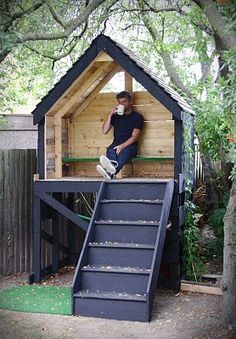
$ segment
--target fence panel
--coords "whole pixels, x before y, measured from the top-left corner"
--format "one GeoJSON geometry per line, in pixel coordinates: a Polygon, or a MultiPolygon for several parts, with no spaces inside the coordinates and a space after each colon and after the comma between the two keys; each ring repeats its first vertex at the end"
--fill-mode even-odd
{"type": "Polygon", "coordinates": [[[36,150],[31,149],[27,150],[0,150],[0,275],[4,276],[21,272],[27,272],[31,271],[33,258],[32,251],[32,240],[33,236],[32,221],[33,187],[33,175],[36,171],[36,150]]]}

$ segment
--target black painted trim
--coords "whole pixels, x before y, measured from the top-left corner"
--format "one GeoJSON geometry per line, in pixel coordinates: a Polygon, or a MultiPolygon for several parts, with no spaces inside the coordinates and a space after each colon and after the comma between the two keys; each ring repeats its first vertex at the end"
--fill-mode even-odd
{"type": "Polygon", "coordinates": [[[36,195],[37,196],[47,204],[57,211],[58,213],[62,215],[68,219],[76,225],[80,227],[84,230],[86,231],[88,227],[88,223],[81,218],[68,208],[55,199],[50,195],[46,193],[35,193],[36,195]]]}
{"type": "Polygon", "coordinates": [[[53,180],[54,181],[48,180],[44,181],[38,181],[34,182],[34,189],[35,193],[46,192],[77,192],[88,192],[93,193],[98,192],[100,186],[102,182],[103,181],[75,181],[53,180]]]}
{"type": "Polygon", "coordinates": [[[107,39],[104,35],[100,38],[103,40],[104,50],[109,55],[117,62],[133,77],[151,94],[165,106],[177,119],[181,119],[181,114],[182,108],[178,105],[177,101],[173,99],[170,95],[168,95],[164,89],[160,87],[158,83],[149,75],[136,63],[119,48],[116,44],[112,43],[112,39],[107,39]]]}
{"type": "Polygon", "coordinates": [[[179,178],[179,174],[182,174],[183,172],[183,155],[184,151],[183,146],[183,124],[182,120],[176,120],[175,118],[174,123],[174,169],[174,177],[177,181],[179,178]]]}
{"type": "Polygon", "coordinates": [[[97,43],[95,38],[94,42],[79,59],[73,66],[61,79],[55,86],[39,104],[36,108],[32,113],[34,116],[34,124],[37,124],[43,117],[46,113],[52,106],[63,94],[72,84],[78,77],[91,63],[99,53],[102,49],[102,43],[98,36],[97,43]]]}
{"type": "Polygon", "coordinates": [[[34,282],[40,282],[41,280],[41,200],[36,195],[34,198],[33,219],[34,226],[33,230],[34,242],[33,268],[34,274],[34,282]]]}
{"type": "MultiPolygon", "coordinates": [[[[53,236],[49,234],[43,230],[41,230],[41,237],[50,244],[53,244],[53,236]]],[[[69,248],[64,245],[60,243],[58,245],[60,251],[65,254],[69,255],[70,251],[69,248]]]]}
{"type": "Polygon", "coordinates": [[[34,116],[34,124],[39,123],[46,113],[80,75],[91,63],[103,49],[108,54],[119,64],[158,100],[174,115],[176,119],[181,119],[181,110],[182,110],[177,101],[168,94],[165,89],[160,86],[152,77],[127,54],[111,39],[101,34],[93,41],[91,45],[73,66],[61,79],[47,95],[45,96],[32,113],[34,116]]]}
{"type": "Polygon", "coordinates": [[[45,117],[43,117],[38,126],[38,170],[39,178],[41,179],[45,179],[45,117]]]}

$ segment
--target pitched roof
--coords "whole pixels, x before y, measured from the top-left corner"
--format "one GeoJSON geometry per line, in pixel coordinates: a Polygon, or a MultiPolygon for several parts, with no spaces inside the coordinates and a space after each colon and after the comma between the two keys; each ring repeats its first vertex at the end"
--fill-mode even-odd
{"type": "Polygon", "coordinates": [[[111,39],[110,37],[101,34],[93,40],[90,46],[78,60],[55,85],[41,101],[32,113],[34,116],[34,123],[36,124],[40,122],[48,111],[73,83],[85,70],[93,61],[97,57],[99,53],[103,51],[111,57],[115,61],[149,92],[153,96],[159,101],[178,119],[182,119],[182,111],[194,114],[194,112],[183,98],[179,94],[166,84],[134,54],[127,48],[111,39]]]}

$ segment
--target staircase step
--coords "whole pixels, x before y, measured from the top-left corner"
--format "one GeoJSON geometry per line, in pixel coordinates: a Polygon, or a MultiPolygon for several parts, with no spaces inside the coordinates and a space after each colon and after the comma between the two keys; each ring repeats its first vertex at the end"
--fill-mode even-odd
{"type": "Polygon", "coordinates": [[[140,182],[142,181],[134,182],[127,182],[129,181],[121,182],[116,182],[116,180],[106,183],[105,199],[146,199],[148,200],[163,199],[165,191],[166,185],[168,181],[152,182],[140,182]]]}
{"type": "Polygon", "coordinates": [[[144,322],[149,321],[149,311],[147,299],[146,295],[119,293],[95,292],[85,291],[81,291],[73,295],[74,297],[73,314],[82,316],[121,320],[138,321],[144,322]]]}
{"type": "Polygon", "coordinates": [[[132,294],[112,292],[97,291],[95,292],[87,290],[82,290],[74,294],[75,297],[87,298],[102,299],[122,300],[142,301],[145,302],[147,299],[146,294],[132,294]]]}
{"type": "Polygon", "coordinates": [[[143,226],[159,226],[159,221],[151,220],[124,220],[106,219],[95,220],[95,224],[102,225],[100,224],[109,225],[126,225],[143,226]]]}
{"type": "Polygon", "coordinates": [[[100,209],[100,216],[102,219],[133,220],[137,220],[142,219],[147,221],[150,220],[159,220],[162,208],[162,204],[158,203],[145,203],[145,205],[137,200],[132,202],[129,201],[124,203],[123,201],[119,200],[114,201],[109,200],[109,203],[105,203],[101,202],[100,209]]]}
{"type": "Polygon", "coordinates": [[[97,247],[102,248],[100,247],[118,248],[122,248],[139,249],[154,249],[154,245],[150,244],[142,244],[132,243],[116,242],[112,242],[106,241],[104,242],[91,242],[89,243],[89,247],[97,247]]]}
{"type": "Polygon", "coordinates": [[[113,224],[109,222],[105,223],[99,223],[101,222],[95,224],[95,241],[100,242],[106,242],[104,241],[113,242],[138,243],[154,244],[156,239],[158,229],[158,225],[154,224],[135,224],[119,223],[113,224]]]}
{"type": "Polygon", "coordinates": [[[150,273],[150,269],[137,267],[132,267],[114,266],[105,266],[99,265],[101,266],[92,266],[89,265],[82,267],[81,271],[100,272],[106,272],[117,273],[136,274],[148,274],[150,273]]]}
{"type": "Polygon", "coordinates": [[[152,200],[144,199],[104,199],[100,202],[104,204],[115,203],[132,203],[149,204],[163,204],[163,200],[159,199],[152,200]]]}
{"type": "Polygon", "coordinates": [[[108,242],[106,243],[93,243],[89,244],[88,251],[88,261],[89,265],[94,266],[100,265],[105,266],[114,266],[135,267],[150,268],[151,266],[152,258],[154,250],[154,246],[149,244],[143,244],[121,243],[108,242]]]}
{"type": "Polygon", "coordinates": [[[150,272],[144,269],[143,270],[139,269],[133,270],[129,267],[125,271],[125,267],[121,268],[115,270],[115,268],[111,269],[99,269],[99,267],[92,269],[84,267],[81,271],[81,279],[80,281],[81,285],[81,289],[86,290],[95,291],[99,290],[99,291],[127,293],[136,294],[136,293],[141,294],[145,293],[147,286],[149,278],[150,272]]]}

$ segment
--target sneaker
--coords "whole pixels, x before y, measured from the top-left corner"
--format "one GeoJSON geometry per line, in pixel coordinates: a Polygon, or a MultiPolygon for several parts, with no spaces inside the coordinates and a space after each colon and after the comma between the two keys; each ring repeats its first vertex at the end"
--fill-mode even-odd
{"type": "Polygon", "coordinates": [[[111,174],[112,175],[116,173],[116,169],[114,165],[113,166],[112,161],[109,160],[106,156],[102,155],[101,155],[99,159],[101,165],[106,171],[107,172],[111,174]]]}
{"type": "Polygon", "coordinates": [[[101,165],[97,165],[96,168],[97,172],[102,175],[105,179],[111,179],[111,175],[108,173],[106,171],[101,165]]]}

